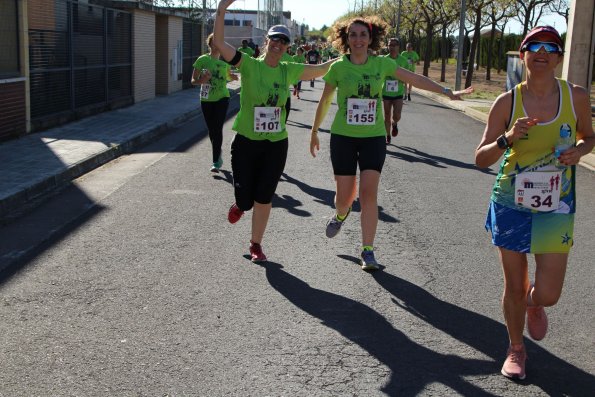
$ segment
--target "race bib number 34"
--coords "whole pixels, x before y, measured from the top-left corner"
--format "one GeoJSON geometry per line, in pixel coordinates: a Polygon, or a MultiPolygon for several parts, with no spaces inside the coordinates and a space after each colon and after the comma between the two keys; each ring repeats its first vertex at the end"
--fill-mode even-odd
{"type": "Polygon", "coordinates": [[[517,175],[515,182],[515,203],[519,206],[537,211],[544,212],[556,211],[559,207],[560,195],[560,190],[562,183],[562,172],[525,172],[517,175]]]}
{"type": "Polygon", "coordinates": [[[347,104],[347,124],[352,125],[374,125],[376,122],[376,107],[377,101],[374,99],[365,99],[349,98],[347,104]]]}
{"type": "Polygon", "coordinates": [[[262,133],[276,133],[281,132],[281,107],[254,107],[254,131],[262,133]]]}

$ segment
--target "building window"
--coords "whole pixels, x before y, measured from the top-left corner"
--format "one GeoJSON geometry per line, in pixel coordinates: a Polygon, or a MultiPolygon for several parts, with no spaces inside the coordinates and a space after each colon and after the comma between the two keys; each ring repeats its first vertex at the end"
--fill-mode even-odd
{"type": "Polygon", "coordinates": [[[18,15],[17,0],[0,1],[0,78],[20,76],[19,50],[18,21],[18,15]]]}

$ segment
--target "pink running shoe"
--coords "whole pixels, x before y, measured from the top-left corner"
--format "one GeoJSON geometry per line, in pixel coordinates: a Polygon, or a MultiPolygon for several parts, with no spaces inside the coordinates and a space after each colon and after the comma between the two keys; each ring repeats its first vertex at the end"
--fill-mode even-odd
{"type": "Polygon", "coordinates": [[[228,221],[232,224],[236,223],[242,216],[245,213],[234,203],[230,208],[228,214],[228,221]]]}
{"type": "Polygon", "coordinates": [[[263,253],[261,245],[257,243],[250,241],[250,245],[249,252],[250,250],[251,261],[254,263],[258,263],[267,261],[267,259],[264,253],[263,253]]]}
{"type": "Polygon", "coordinates": [[[548,327],[548,319],[543,306],[527,306],[527,329],[530,336],[533,340],[538,341],[542,340],[546,335],[548,327]]]}
{"type": "Polygon", "coordinates": [[[502,375],[512,379],[517,379],[522,380],[526,378],[525,369],[525,362],[527,358],[525,349],[524,344],[519,345],[515,346],[510,345],[507,352],[507,357],[505,361],[501,370],[502,375]]]}

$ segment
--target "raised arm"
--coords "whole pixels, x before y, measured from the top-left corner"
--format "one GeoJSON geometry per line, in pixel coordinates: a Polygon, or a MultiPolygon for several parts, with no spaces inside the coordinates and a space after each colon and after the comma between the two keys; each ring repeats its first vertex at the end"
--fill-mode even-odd
{"type": "Polygon", "coordinates": [[[328,70],[332,63],[338,60],[338,58],[319,64],[304,64],[304,70],[301,75],[299,79],[302,80],[309,80],[323,76],[328,70]]]}
{"type": "Polygon", "coordinates": [[[393,75],[398,79],[421,89],[432,92],[446,95],[452,100],[460,100],[462,95],[473,93],[473,87],[469,87],[463,90],[453,92],[450,88],[444,87],[438,83],[422,75],[417,74],[400,67],[398,67],[393,75]]]}
{"type": "MultiPolygon", "coordinates": [[[[224,19],[227,8],[236,0],[221,0],[218,7],[215,20],[214,27],[213,43],[217,48],[220,52],[223,59],[228,62],[232,60],[236,54],[236,49],[225,41],[224,34],[224,19]]],[[[238,67],[241,62],[241,57],[239,61],[234,66],[238,67]]]]}
{"type": "Polygon", "coordinates": [[[316,153],[319,149],[319,145],[318,130],[327,113],[332,102],[334,92],[336,88],[328,83],[325,83],[325,86],[319,102],[317,108],[314,121],[311,132],[310,152],[313,157],[316,157],[316,153]]]}

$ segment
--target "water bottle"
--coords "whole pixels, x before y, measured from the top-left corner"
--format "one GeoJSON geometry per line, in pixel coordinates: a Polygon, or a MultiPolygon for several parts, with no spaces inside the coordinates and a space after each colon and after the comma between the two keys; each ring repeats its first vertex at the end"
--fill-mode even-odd
{"type": "Polygon", "coordinates": [[[554,153],[556,160],[556,165],[560,167],[565,167],[557,160],[559,156],[568,149],[574,146],[574,142],[571,136],[571,129],[568,124],[564,123],[560,128],[560,134],[557,142],[555,146],[555,153],[554,153]]]}

